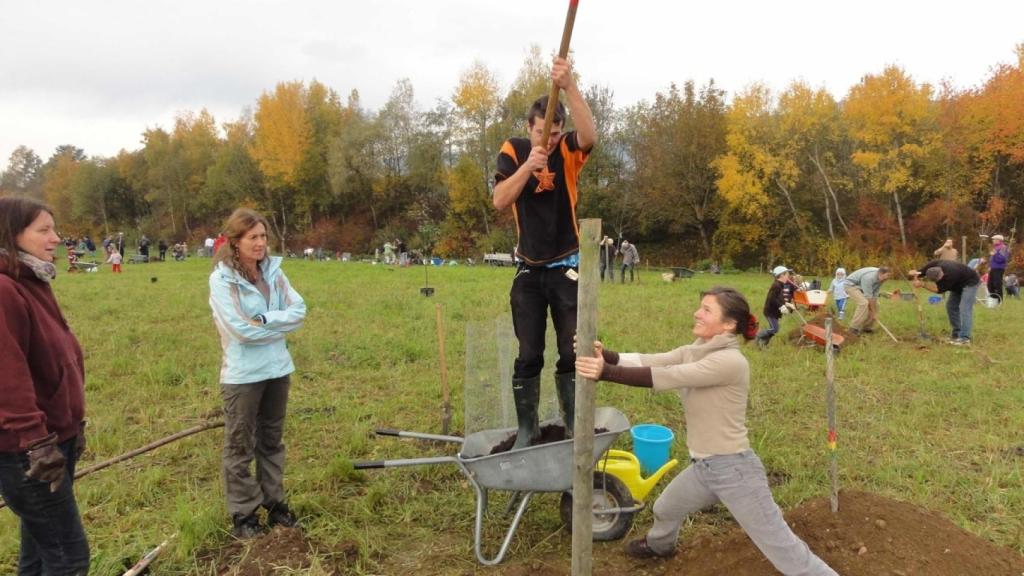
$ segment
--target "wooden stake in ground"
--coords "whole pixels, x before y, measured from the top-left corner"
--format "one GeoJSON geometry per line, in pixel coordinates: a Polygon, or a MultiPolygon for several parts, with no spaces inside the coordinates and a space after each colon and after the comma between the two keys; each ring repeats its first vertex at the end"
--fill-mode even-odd
{"type": "Polygon", "coordinates": [[[828,446],[830,454],[829,474],[830,482],[830,507],[832,512],[837,513],[839,504],[838,497],[837,433],[836,428],[836,397],[834,383],[834,346],[827,344],[832,342],[832,318],[828,317],[825,321],[826,343],[825,347],[826,363],[826,403],[828,426],[828,446]]]}
{"type": "Polygon", "coordinates": [[[436,318],[439,352],[440,375],[441,381],[443,406],[442,425],[443,434],[448,436],[450,427],[452,412],[450,397],[450,392],[448,382],[446,358],[445,339],[442,305],[438,302],[436,305],[436,318]]]}
{"type": "MultiPolygon", "coordinates": [[[[596,382],[576,375],[573,468],[572,576],[588,576],[592,573],[593,487],[593,462],[596,382]]],[[[580,228],[580,262],[578,284],[577,336],[579,344],[579,353],[593,355],[592,344],[597,338],[597,312],[600,281],[598,244],[601,238],[601,219],[583,219],[580,228]]]]}
{"type": "MultiPolygon", "coordinates": [[[[578,2],[578,0],[570,0],[562,36],[559,52],[559,57],[565,59],[568,55],[570,42],[573,29],[578,2]]],[[[559,87],[553,82],[547,105],[544,121],[544,125],[541,142],[546,146],[550,135],[551,127],[559,98],[559,87]]]]}

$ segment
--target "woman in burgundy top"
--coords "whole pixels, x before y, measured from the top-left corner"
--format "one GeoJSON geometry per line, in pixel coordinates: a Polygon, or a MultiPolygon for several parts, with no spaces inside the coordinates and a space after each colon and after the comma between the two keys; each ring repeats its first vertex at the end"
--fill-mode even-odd
{"type": "Polygon", "coordinates": [[[89,569],[89,549],[72,488],[75,464],[84,447],[84,367],[81,349],[60,310],[49,283],[55,278],[54,253],[61,241],[56,232],[52,211],[32,199],[7,197],[0,199],[0,375],[0,485],[0,496],[20,520],[21,544],[18,565],[18,575],[85,575],[89,569]]]}

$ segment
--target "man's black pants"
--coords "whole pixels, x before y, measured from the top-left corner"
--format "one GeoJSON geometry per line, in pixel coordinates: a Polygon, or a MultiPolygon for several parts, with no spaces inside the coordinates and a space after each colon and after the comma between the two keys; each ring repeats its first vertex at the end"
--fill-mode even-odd
{"type": "Polygon", "coordinates": [[[573,342],[577,321],[577,281],[566,276],[567,271],[576,269],[564,267],[548,268],[530,267],[521,265],[513,282],[510,297],[514,329],[519,345],[519,354],[514,364],[514,378],[531,378],[539,375],[543,367],[547,321],[547,314],[549,307],[554,325],[559,356],[556,366],[556,374],[575,372],[575,355],[573,349],[573,342]]]}

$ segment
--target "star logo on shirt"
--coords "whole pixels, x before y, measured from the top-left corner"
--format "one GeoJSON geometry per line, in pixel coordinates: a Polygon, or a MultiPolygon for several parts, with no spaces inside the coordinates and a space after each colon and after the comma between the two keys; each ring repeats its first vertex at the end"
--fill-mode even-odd
{"type": "Polygon", "coordinates": [[[555,190],[555,182],[554,184],[555,173],[548,170],[546,165],[543,170],[532,173],[538,181],[538,185],[535,190],[535,193],[541,193],[545,191],[555,190]]]}

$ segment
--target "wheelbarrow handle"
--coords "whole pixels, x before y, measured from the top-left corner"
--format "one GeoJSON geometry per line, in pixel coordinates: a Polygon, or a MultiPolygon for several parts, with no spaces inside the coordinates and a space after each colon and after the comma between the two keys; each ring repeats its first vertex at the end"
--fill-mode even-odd
{"type": "Polygon", "coordinates": [[[353,465],[354,469],[362,469],[385,468],[385,461],[381,460],[375,461],[353,461],[353,465]]]}
{"type": "Polygon", "coordinates": [[[386,468],[437,464],[448,463],[458,463],[458,458],[451,456],[441,456],[439,457],[431,457],[404,459],[365,461],[353,461],[353,468],[358,469],[386,468]]]}
{"type": "Polygon", "coordinates": [[[390,428],[378,428],[374,430],[377,435],[398,437],[449,442],[462,444],[464,438],[456,436],[441,435],[424,433],[406,431],[390,428]]]}

